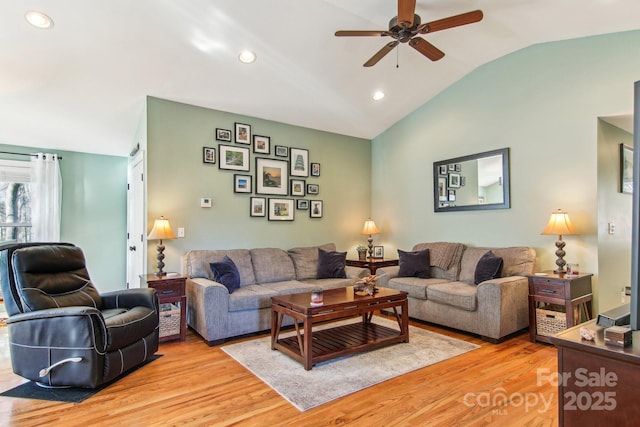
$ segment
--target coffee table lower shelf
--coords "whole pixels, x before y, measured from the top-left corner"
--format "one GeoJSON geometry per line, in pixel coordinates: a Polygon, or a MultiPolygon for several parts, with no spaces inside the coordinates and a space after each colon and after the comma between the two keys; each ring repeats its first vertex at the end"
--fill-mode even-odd
{"type": "MultiPolygon", "coordinates": [[[[313,331],[312,336],[312,365],[329,360],[361,352],[375,349],[395,343],[407,341],[406,337],[399,331],[378,324],[359,321],[355,323],[321,330],[313,331]]],[[[274,348],[279,350],[300,362],[304,365],[305,359],[301,353],[297,334],[286,338],[279,339],[274,343],[274,348]]],[[[300,339],[304,342],[304,334],[300,334],[300,339]]]]}

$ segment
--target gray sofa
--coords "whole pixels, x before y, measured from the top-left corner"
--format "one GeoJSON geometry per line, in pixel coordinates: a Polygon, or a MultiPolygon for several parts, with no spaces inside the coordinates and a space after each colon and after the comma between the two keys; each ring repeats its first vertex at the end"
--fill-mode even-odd
{"type": "Polygon", "coordinates": [[[436,243],[421,243],[414,246],[413,251],[429,249],[431,255],[430,278],[406,277],[398,277],[399,266],[382,268],[377,270],[379,286],[405,291],[408,293],[409,317],[477,334],[487,341],[500,342],[508,335],[527,327],[529,323],[528,306],[528,281],[525,276],[534,273],[536,254],[534,249],[526,247],[490,248],[468,247],[460,243],[438,242],[436,243]],[[498,257],[504,258],[501,277],[474,284],[474,275],[479,259],[490,250],[498,257]]]}
{"type": "MultiPolygon", "coordinates": [[[[187,277],[186,283],[187,303],[187,323],[211,345],[220,344],[227,338],[270,329],[271,307],[271,296],[289,293],[309,292],[315,289],[329,289],[350,286],[360,277],[366,277],[369,270],[361,268],[345,266],[346,278],[333,278],[317,279],[318,261],[318,249],[335,252],[335,245],[331,243],[320,246],[294,248],[287,251],[275,248],[219,250],[192,250],[183,255],[183,272],[187,277]],[[232,259],[240,275],[240,288],[230,293],[225,286],[212,280],[210,263],[223,260],[225,255],[232,259]]],[[[285,324],[292,324],[291,319],[285,319],[285,324]]]]}

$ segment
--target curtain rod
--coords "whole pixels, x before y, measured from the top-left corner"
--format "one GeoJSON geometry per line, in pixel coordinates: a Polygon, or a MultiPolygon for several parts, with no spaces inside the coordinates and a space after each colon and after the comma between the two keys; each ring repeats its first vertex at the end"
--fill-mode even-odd
{"type": "MultiPolygon", "coordinates": [[[[23,153],[12,152],[4,151],[0,151],[0,154],[19,155],[24,156],[37,157],[37,154],[23,153]]],[[[62,156],[60,156],[56,157],[60,160],[62,160],[62,156]]]]}

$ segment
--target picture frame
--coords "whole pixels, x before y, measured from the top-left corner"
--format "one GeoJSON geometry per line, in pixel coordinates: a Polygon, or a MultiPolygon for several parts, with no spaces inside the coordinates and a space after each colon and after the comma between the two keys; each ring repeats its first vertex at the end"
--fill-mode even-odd
{"type": "Polygon", "coordinates": [[[247,124],[237,123],[236,121],[235,126],[235,143],[250,145],[251,143],[251,126],[247,124]]]}
{"type": "Polygon", "coordinates": [[[249,150],[248,148],[219,144],[218,151],[219,169],[225,170],[248,171],[250,170],[249,161],[249,150]]]}
{"type": "Polygon", "coordinates": [[[456,190],[451,189],[449,190],[448,191],[448,201],[453,202],[456,200],[456,190]]]}
{"type": "Polygon", "coordinates": [[[297,207],[296,205],[297,210],[308,210],[309,208],[309,201],[305,199],[299,199],[295,202],[297,202],[297,207]]]}
{"type": "Polygon", "coordinates": [[[460,174],[458,173],[449,173],[448,178],[448,187],[453,188],[460,188],[460,174]]]}
{"type": "Polygon", "coordinates": [[[294,176],[309,177],[309,150],[305,149],[294,148],[290,148],[290,175],[294,176]]]}
{"type": "Polygon", "coordinates": [[[319,194],[319,185],[317,184],[307,184],[307,194],[311,195],[315,195],[319,194]]]}
{"type": "Polygon", "coordinates": [[[310,203],[310,217],[313,218],[322,218],[323,216],[323,201],[321,200],[311,200],[310,203]]]}
{"type": "Polygon", "coordinates": [[[250,197],[250,217],[266,217],[266,198],[262,197],[250,197]]]}
{"type": "Polygon", "coordinates": [[[446,201],[448,200],[447,189],[447,177],[439,177],[438,180],[438,200],[442,202],[442,201],[446,201]]]}
{"type": "Polygon", "coordinates": [[[261,154],[270,154],[270,136],[254,135],[253,138],[253,152],[261,154]]]}
{"type": "Polygon", "coordinates": [[[289,157],[289,148],[285,146],[277,145],[276,144],[274,152],[275,156],[280,157],[289,157]]]}
{"type": "Polygon", "coordinates": [[[232,133],[231,130],[219,128],[216,128],[215,131],[216,132],[215,137],[216,140],[221,141],[231,142],[231,137],[232,133]]]}
{"type": "Polygon", "coordinates": [[[447,170],[447,165],[440,165],[439,168],[439,175],[444,176],[446,176],[448,171],[447,170]]]}
{"type": "Polygon", "coordinates": [[[293,196],[303,197],[306,195],[305,191],[305,187],[306,185],[305,180],[291,179],[290,182],[290,195],[293,196]]]}
{"type": "Polygon", "coordinates": [[[455,172],[461,172],[461,164],[457,163],[453,166],[455,166],[454,169],[455,167],[455,172]]]}
{"type": "Polygon", "coordinates": [[[378,259],[383,259],[384,257],[384,246],[373,246],[373,248],[372,257],[378,259]]]}
{"type": "Polygon", "coordinates": [[[448,164],[448,171],[451,172],[455,172],[455,164],[448,164]]]}
{"type": "Polygon", "coordinates": [[[203,147],[203,163],[208,164],[216,164],[216,149],[213,147],[203,147]]]}
{"type": "Polygon", "coordinates": [[[284,160],[256,157],[256,163],[255,178],[256,184],[255,189],[257,194],[278,195],[288,195],[289,188],[288,162],[284,160]]]}
{"type": "Polygon", "coordinates": [[[268,221],[294,221],[294,199],[270,198],[268,200],[269,205],[268,214],[268,221]]]}
{"type": "Polygon", "coordinates": [[[252,176],[248,175],[234,174],[234,193],[252,193],[252,176]]]}
{"type": "Polygon", "coordinates": [[[321,167],[320,163],[311,163],[311,176],[318,177],[320,176],[320,167],[321,167]]]}
{"type": "Polygon", "coordinates": [[[625,194],[633,194],[633,147],[622,143],[620,145],[620,185],[619,192],[625,194]]]}

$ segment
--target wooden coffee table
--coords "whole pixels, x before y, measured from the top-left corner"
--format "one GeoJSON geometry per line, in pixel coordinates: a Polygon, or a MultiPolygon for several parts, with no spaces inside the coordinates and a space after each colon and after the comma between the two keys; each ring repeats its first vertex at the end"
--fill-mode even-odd
{"type": "Polygon", "coordinates": [[[323,291],[323,306],[311,306],[311,293],[290,294],[272,297],[271,328],[271,348],[283,352],[303,364],[306,370],[310,370],[317,363],[336,358],[378,348],[400,342],[409,342],[407,292],[382,288],[373,296],[355,294],[352,286],[344,288],[323,291]],[[374,310],[393,310],[400,330],[397,330],[376,324],[371,322],[374,310]],[[362,320],[346,325],[314,331],[313,326],[321,322],[335,321],[360,315],[362,320]],[[280,338],[281,326],[285,316],[293,317],[296,335],[280,338]]]}

